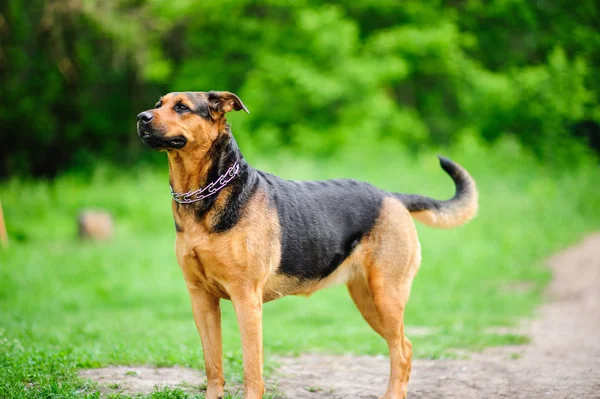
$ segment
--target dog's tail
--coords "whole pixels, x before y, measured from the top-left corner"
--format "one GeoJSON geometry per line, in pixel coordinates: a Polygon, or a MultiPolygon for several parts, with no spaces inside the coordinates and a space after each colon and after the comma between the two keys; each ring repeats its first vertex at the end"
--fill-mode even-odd
{"type": "Polygon", "coordinates": [[[465,223],[475,217],[478,209],[478,194],[474,180],[464,168],[445,157],[438,156],[441,166],[450,176],[453,180],[456,188],[455,194],[450,200],[440,201],[424,196],[409,194],[394,193],[394,196],[400,200],[407,208],[413,217],[425,224],[433,227],[446,228],[456,227],[465,223]]]}

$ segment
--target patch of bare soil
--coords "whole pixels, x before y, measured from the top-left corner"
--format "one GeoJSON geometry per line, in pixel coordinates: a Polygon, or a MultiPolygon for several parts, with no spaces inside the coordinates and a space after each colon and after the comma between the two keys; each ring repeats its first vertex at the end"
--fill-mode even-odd
{"type": "Polygon", "coordinates": [[[165,387],[169,387],[173,389],[179,388],[185,391],[198,392],[205,381],[204,373],[197,370],[179,367],[160,368],[145,366],[111,366],[103,368],[81,370],[79,374],[81,378],[86,378],[98,382],[102,394],[119,393],[125,393],[132,394],[141,393],[146,394],[154,392],[156,387],[161,389],[165,387]]]}
{"type": "MultiPolygon", "coordinates": [[[[538,318],[524,327],[532,342],[526,346],[494,348],[474,355],[468,360],[414,360],[409,389],[409,399],[458,398],[462,399],[479,398],[492,399],[497,398],[526,399],[541,398],[564,399],[600,399],[600,233],[587,237],[584,242],[557,255],[549,261],[555,276],[547,292],[548,302],[540,308],[538,318]]],[[[385,392],[389,369],[387,357],[303,355],[297,358],[281,359],[282,367],[278,370],[279,389],[287,398],[307,399],[377,398],[385,392]]]]}
{"type": "MultiPolygon", "coordinates": [[[[548,302],[540,308],[538,318],[524,327],[524,333],[531,337],[532,343],[524,346],[492,348],[465,360],[414,360],[409,387],[409,399],[455,398],[460,399],[493,399],[500,398],[523,399],[547,398],[558,399],[600,399],[600,233],[587,237],[584,242],[557,255],[550,260],[555,278],[548,289],[548,302]]],[[[337,356],[308,354],[297,357],[280,359],[281,366],[272,381],[285,399],[376,399],[384,393],[388,377],[388,359],[383,356],[337,356]]],[[[111,367],[102,369],[82,370],[80,375],[99,382],[103,392],[148,393],[158,387],[180,388],[197,393],[205,380],[202,372],[182,368],[111,367]]],[[[427,335],[429,331],[414,329],[415,334],[427,335]]]]}

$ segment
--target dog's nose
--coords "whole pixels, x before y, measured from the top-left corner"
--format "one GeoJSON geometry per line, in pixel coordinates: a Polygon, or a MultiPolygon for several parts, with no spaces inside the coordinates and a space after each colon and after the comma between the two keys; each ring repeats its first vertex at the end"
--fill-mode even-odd
{"type": "Polygon", "coordinates": [[[137,115],[137,120],[143,123],[149,123],[153,118],[153,116],[151,112],[146,111],[137,115]]]}

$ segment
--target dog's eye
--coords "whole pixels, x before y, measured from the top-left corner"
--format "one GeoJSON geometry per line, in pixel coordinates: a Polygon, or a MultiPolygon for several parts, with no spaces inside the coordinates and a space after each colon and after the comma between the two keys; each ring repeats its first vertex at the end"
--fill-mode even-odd
{"type": "Polygon", "coordinates": [[[178,103],[174,106],[174,110],[179,113],[181,113],[189,111],[189,108],[185,105],[181,103],[178,103]]]}
{"type": "Polygon", "coordinates": [[[162,102],[158,102],[155,104],[155,108],[160,108],[162,106],[162,102]]]}

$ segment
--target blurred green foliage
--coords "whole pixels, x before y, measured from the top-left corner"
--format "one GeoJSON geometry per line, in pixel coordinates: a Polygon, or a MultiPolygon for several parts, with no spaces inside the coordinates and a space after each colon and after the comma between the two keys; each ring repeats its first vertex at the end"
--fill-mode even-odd
{"type": "Polygon", "coordinates": [[[412,150],[452,142],[465,132],[491,141],[511,133],[541,158],[570,161],[579,155],[571,138],[579,126],[588,126],[597,132],[600,121],[600,33],[597,28],[600,6],[596,0],[542,0],[384,1],[246,0],[203,1],[129,0],[6,0],[0,6],[0,176],[19,174],[51,175],[72,165],[82,166],[103,157],[122,162],[139,159],[140,149],[135,132],[135,114],[150,107],[160,94],[170,91],[228,90],[238,93],[254,114],[237,120],[234,132],[243,130],[243,146],[262,151],[287,148],[301,155],[324,157],[344,149],[389,140],[402,143],[412,150]]]}

